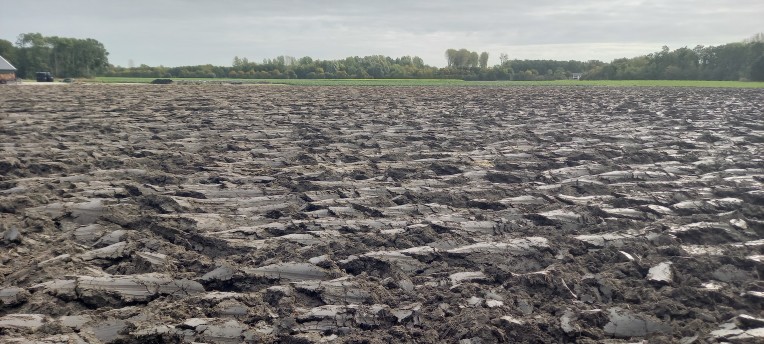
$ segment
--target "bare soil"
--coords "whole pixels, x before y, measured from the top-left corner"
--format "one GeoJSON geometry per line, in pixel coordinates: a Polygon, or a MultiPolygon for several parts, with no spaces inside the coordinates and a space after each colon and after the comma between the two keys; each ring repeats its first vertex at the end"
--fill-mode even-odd
{"type": "Polygon", "coordinates": [[[658,343],[761,342],[763,337],[764,257],[764,155],[763,92],[756,90],[672,88],[519,87],[513,88],[359,87],[254,87],[243,85],[70,85],[52,88],[19,85],[0,88],[0,343],[282,342],[287,343],[486,343],[509,342],[546,343],[658,343]]]}

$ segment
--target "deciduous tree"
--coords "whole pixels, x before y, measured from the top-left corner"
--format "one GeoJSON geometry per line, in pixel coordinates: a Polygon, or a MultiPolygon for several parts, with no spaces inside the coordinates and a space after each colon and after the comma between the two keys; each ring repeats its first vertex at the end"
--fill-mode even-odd
{"type": "Polygon", "coordinates": [[[99,41],[92,39],[79,39],[53,36],[46,37],[38,33],[28,33],[19,35],[16,44],[18,67],[18,74],[23,77],[28,77],[37,71],[52,71],[55,75],[63,77],[89,77],[99,73],[108,66],[108,53],[103,45],[99,41]]]}
{"type": "Polygon", "coordinates": [[[489,55],[488,52],[482,52],[480,55],[480,68],[487,68],[488,66],[489,55]]]}
{"type": "Polygon", "coordinates": [[[756,81],[764,81],[764,55],[762,55],[752,64],[751,69],[750,76],[751,80],[756,81]]]}
{"type": "Polygon", "coordinates": [[[501,53],[499,57],[500,63],[503,67],[505,65],[509,62],[509,58],[508,54],[504,53],[501,53]]]}

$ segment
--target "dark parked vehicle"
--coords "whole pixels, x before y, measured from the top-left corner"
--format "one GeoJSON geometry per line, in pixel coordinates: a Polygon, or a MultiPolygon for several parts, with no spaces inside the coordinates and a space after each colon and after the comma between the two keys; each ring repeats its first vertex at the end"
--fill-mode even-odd
{"type": "Polygon", "coordinates": [[[50,72],[37,72],[36,74],[36,78],[37,82],[52,82],[55,80],[50,72]]]}

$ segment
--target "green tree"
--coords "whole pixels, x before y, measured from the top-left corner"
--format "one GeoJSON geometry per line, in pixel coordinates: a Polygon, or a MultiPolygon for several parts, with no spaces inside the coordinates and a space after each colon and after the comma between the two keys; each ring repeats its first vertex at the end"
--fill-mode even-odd
{"type": "Polygon", "coordinates": [[[468,66],[470,62],[471,53],[469,50],[465,49],[459,49],[457,52],[456,68],[464,68],[468,66]]]}
{"type": "Polygon", "coordinates": [[[412,60],[414,66],[420,68],[425,67],[424,61],[419,57],[418,56],[414,56],[412,60]]]}
{"type": "Polygon", "coordinates": [[[447,67],[456,67],[457,55],[457,50],[453,49],[447,49],[445,53],[445,54],[447,61],[447,67]]]}
{"type": "Polygon", "coordinates": [[[0,39],[0,55],[13,64],[17,63],[16,62],[16,49],[10,41],[0,39]]]}
{"type": "Polygon", "coordinates": [[[31,76],[38,70],[49,70],[50,52],[51,48],[46,39],[39,33],[20,34],[16,42],[17,50],[17,75],[24,78],[31,76]]]}
{"type": "Polygon", "coordinates": [[[477,52],[473,52],[466,49],[461,49],[457,50],[453,49],[447,49],[445,54],[447,61],[447,68],[459,68],[461,69],[474,67],[478,67],[480,62],[480,56],[477,52]]]}
{"type": "Polygon", "coordinates": [[[89,77],[102,72],[108,65],[108,53],[101,43],[93,39],[80,39],[60,37],[45,37],[38,33],[19,34],[16,44],[16,58],[18,62],[19,76],[24,77],[29,77],[37,71],[52,71],[55,75],[63,77],[89,77]]]}
{"type": "Polygon", "coordinates": [[[488,52],[482,52],[480,55],[479,62],[480,60],[480,68],[484,68],[484,69],[488,67],[488,64],[489,56],[488,52]]]}
{"type": "Polygon", "coordinates": [[[479,64],[479,54],[476,52],[470,52],[468,61],[467,66],[470,67],[477,67],[479,64]]]}
{"type": "Polygon", "coordinates": [[[501,53],[499,57],[500,61],[500,63],[502,66],[507,65],[509,61],[509,57],[508,54],[504,53],[501,53]]]}
{"type": "Polygon", "coordinates": [[[757,58],[751,66],[750,79],[753,81],[764,81],[764,55],[760,55],[758,59],[757,58]]]}
{"type": "Polygon", "coordinates": [[[299,65],[309,65],[313,63],[313,59],[311,57],[307,56],[306,56],[299,59],[298,62],[299,65]]]}

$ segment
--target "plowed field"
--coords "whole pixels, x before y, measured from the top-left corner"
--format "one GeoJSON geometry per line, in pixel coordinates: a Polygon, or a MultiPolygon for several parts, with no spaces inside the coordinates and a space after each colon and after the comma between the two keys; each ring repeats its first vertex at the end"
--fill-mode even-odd
{"type": "Polygon", "coordinates": [[[53,87],[14,85],[0,88],[0,342],[85,343],[205,342],[489,343],[502,342],[654,343],[759,342],[764,336],[764,262],[764,93],[751,89],[544,87],[482,88],[436,87],[316,87],[221,85],[72,85],[53,87]]]}

